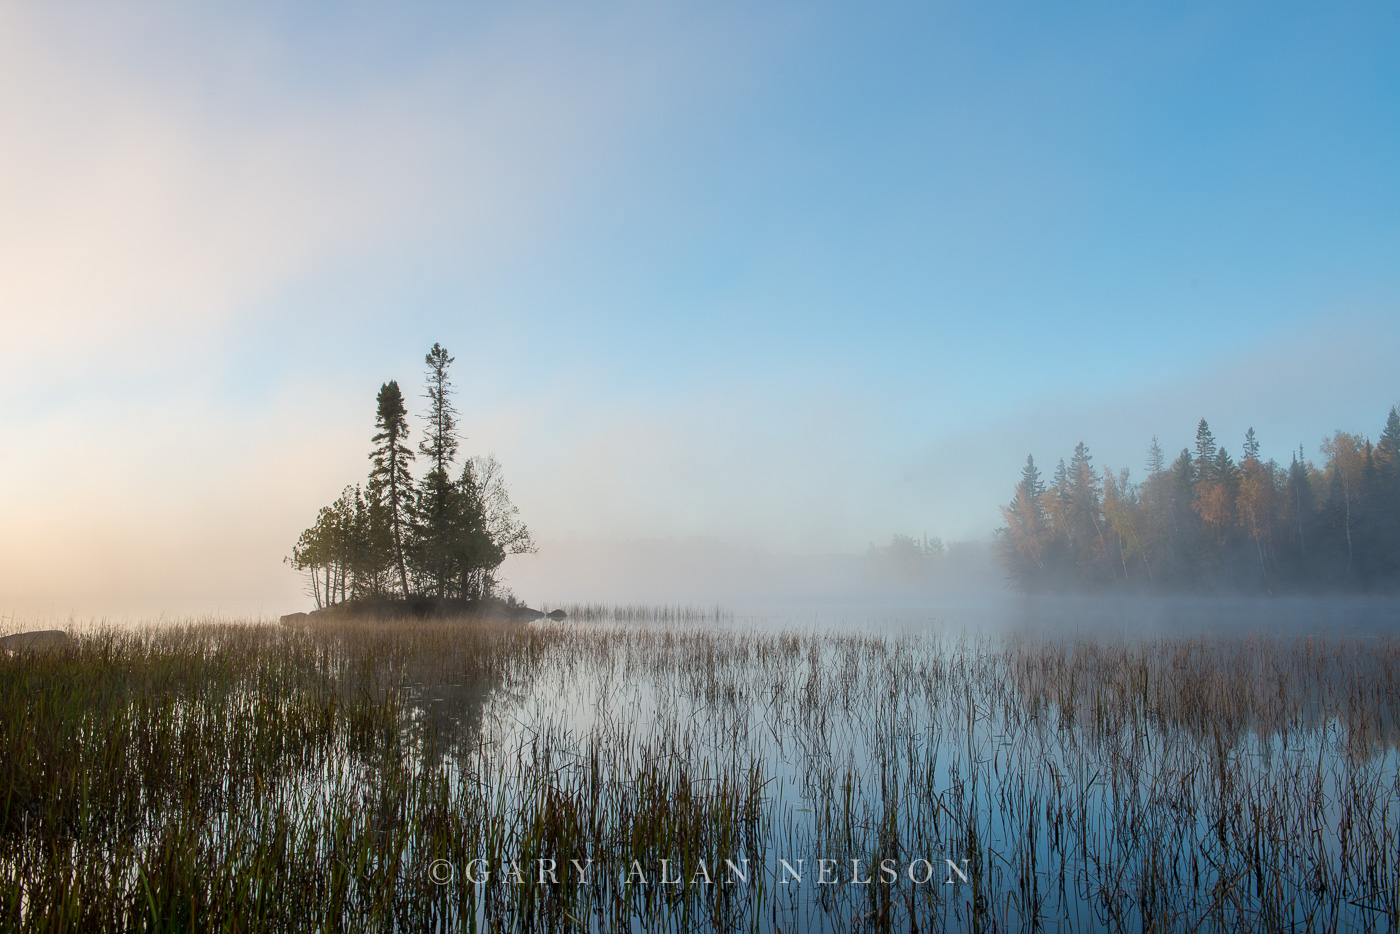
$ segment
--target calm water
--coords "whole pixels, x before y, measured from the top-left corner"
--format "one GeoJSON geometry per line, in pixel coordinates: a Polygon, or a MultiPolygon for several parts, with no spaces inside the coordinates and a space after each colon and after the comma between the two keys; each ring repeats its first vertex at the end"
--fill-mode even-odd
{"type": "MultiPolygon", "coordinates": [[[[469,714],[471,752],[453,761],[462,781],[482,783],[505,813],[517,810],[547,780],[578,789],[608,784],[580,778],[602,760],[618,783],[658,762],[677,764],[691,788],[758,788],[758,819],[743,829],[744,864],[699,866],[680,851],[650,850],[637,862],[604,859],[590,867],[599,902],[630,895],[639,905],[628,923],[635,930],[712,925],[700,907],[720,900],[722,924],[761,930],[840,930],[917,923],[959,929],[995,922],[1000,929],[1199,928],[1320,927],[1384,928],[1393,921],[1400,832],[1393,655],[1381,654],[1394,605],[1253,607],[1227,600],[1086,607],[1071,601],[1034,608],[1012,602],[958,606],[756,611],[715,624],[564,623],[573,636],[485,695],[469,714]],[[1307,654],[1307,634],[1348,646],[1321,661],[1307,654]]],[[[488,867],[496,876],[477,891],[511,891],[509,846],[488,867]]],[[[451,689],[422,685],[417,717],[452,704],[451,689]]],[[[443,885],[470,885],[462,866],[451,866],[443,885]]],[[[540,866],[526,860],[520,875],[537,880],[540,866]]],[[[601,929],[617,922],[594,916],[585,926],[601,929]]]]}

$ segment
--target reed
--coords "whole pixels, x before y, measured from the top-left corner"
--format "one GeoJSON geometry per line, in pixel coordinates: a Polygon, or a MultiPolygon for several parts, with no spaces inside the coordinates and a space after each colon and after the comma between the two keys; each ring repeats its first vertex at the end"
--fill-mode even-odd
{"type": "Polygon", "coordinates": [[[79,633],[66,650],[0,657],[0,928],[32,930],[672,930],[931,929],[1370,930],[1400,926],[1399,644],[1392,640],[1177,639],[1120,643],[748,629],[703,625],[710,617],[574,609],[568,623],[352,620],[297,626],[213,622],[79,633]]]}

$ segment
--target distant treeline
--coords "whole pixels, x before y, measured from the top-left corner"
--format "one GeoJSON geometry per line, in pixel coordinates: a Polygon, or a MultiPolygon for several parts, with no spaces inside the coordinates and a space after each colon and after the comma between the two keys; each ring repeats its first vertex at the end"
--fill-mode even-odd
{"type": "Polygon", "coordinates": [[[865,557],[867,568],[876,581],[888,585],[909,585],[945,588],[951,585],[965,585],[981,583],[988,577],[995,574],[995,565],[984,543],[973,541],[956,541],[946,544],[941,538],[924,535],[918,538],[903,534],[894,534],[887,545],[869,544],[865,557]]]}
{"type": "Polygon", "coordinates": [[[998,531],[998,551],[1011,582],[1023,592],[1112,589],[1295,592],[1318,590],[1376,591],[1400,589],[1400,412],[1393,406],[1378,442],[1339,430],[1322,444],[1323,466],[1308,462],[1301,447],[1287,466],[1261,459],[1253,428],[1247,431],[1238,463],[1214,438],[1205,419],[1198,424],[1194,454],[1188,447],[1168,463],[1155,437],[1148,451],[1147,476],[1141,483],[1129,482],[1129,471],[1095,470],[1085,443],[1078,444],[1068,465],[1061,459],[1047,488],[1032,457],[1028,457],[1011,503],[1002,508],[1005,526],[998,531]]]}
{"type": "Polygon", "coordinates": [[[510,499],[499,463],[493,457],[471,457],[454,476],[459,443],[448,371],[454,359],[437,343],[426,356],[426,426],[417,451],[427,462],[427,473],[416,483],[410,473],[415,454],[407,443],[410,431],[403,396],[396,380],[383,384],[377,396],[376,433],[372,436],[371,469],[366,485],[346,488],[335,502],[321,509],[313,526],[302,533],[287,563],[308,574],[308,588],[318,608],[347,600],[418,596],[475,599],[490,597],[497,586],[496,572],[507,555],[532,552],[535,546],[510,499]]]}

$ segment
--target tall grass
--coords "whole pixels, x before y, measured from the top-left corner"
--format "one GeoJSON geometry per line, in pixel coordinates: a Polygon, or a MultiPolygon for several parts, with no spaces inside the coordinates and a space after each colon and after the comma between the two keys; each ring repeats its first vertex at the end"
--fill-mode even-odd
{"type": "MultiPolygon", "coordinates": [[[[733,612],[718,605],[711,607],[680,605],[585,603],[572,603],[557,607],[565,611],[566,618],[578,622],[653,623],[683,623],[732,622],[736,616],[733,612]]],[[[555,608],[546,605],[546,610],[555,608]]]]}
{"type": "Polygon", "coordinates": [[[603,610],[562,624],[349,621],[302,626],[207,624],[81,634],[70,649],[0,659],[0,927],[39,930],[516,930],[1089,929],[1180,930],[1385,929],[1400,925],[1400,773],[1397,769],[1397,644],[1392,641],[1174,640],[1112,644],[683,627],[603,610]],[[893,883],[880,875],[881,860],[898,869],[893,883]]]}

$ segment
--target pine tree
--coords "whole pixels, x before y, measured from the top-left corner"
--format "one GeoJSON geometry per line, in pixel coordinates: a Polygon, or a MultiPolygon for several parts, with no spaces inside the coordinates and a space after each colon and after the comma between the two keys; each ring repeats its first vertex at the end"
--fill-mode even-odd
{"type": "Polygon", "coordinates": [[[1074,559],[1082,581],[1097,580],[1101,575],[1101,560],[1105,558],[1099,477],[1092,464],[1092,458],[1086,444],[1081,441],[1076,445],[1068,470],[1069,504],[1067,519],[1074,559]]]}
{"type": "Polygon", "coordinates": [[[1193,505],[1198,470],[1189,450],[1184,447],[1169,469],[1167,514],[1170,524],[1167,536],[1172,582],[1177,585],[1195,582],[1200,553],[1200,522],[1193,505]]]}
{"type": "Polygon", "coordinates": [[[1258,460],[1259,452],[1260,448],[1252,426],[1246,432],[1243,448],[1246,461],[1250,459],[1258,460]]]}
{"type": "Polygon", "coordinates": [[[449,474],[460,443],[456,434],[456,411],[450,402],[451,386],[447,371],[454,360],[440,344],[436,343],[425,357],[427,386],[425,396],[429,404],[427,432],[419,445],[419,452],[428,460],[430,467],[419,490],[415,542],[415,562],[430,581],[437,596],[445,596],[449,582],[453,577],[454,538],[461,533],[461,510],[459,491],[449,474]]]}
{"type": "Polygon", "coordinates": [[[387,506],[395,559],[398,569],[403,596],[408,596],[410,592],[405,555],[405,542],[413,517],[413,488],[408,466],[414,455],[406,443],[409,431],[403,397],[395,380],[382,385],[378,394],[376,423],[379,430],[372,438],[375,447],[370,456],[373,462],[371,477],[382,483],[387,506]]]}
{"type": "Polygon", "coordinates": [[[1375,447],[1375,459],[1378,472],[1383,483],[1388,481],[1400,484],[1400,407],[1392,406],[1385,426],[1375,447]]]}
{"type": "Polygon", "coordinates": [[[1312,468],[1306,461],[1302,445],[1293,455],[1288,474],[1288,500],[1291,517],[1290,528],[1296,544],[1299,576],[1305,576],[1310,543],[1308,533],[1314,517],[1315,501],[1311,479],[1312,468]]]}
{"type": "Polygon", "coordinates": [[[455,460],[459,445],[459,440],[456,434],[456,417],[458,413],[452,405],[450,397],[452,390],[447,371],[449,366],[455,361],[439,343],[435,343],[425,357],[427,386],[425,396],[429,402],[428,433],[419,445],[419,450],[430,462],[430,468],[447,476],[455,460]]]}
{"type": "Polygon", "coordinates": [[[1147,475],[1141,486],[1140,501],[1143,525],[1140,536],[1143,563],[1154,586],[1170,583],[1171,566],[1164,558],[1170,553],[1171,537],[1174,522],[1175,482],[1167,466],[1164,453],[1155,435],[1148,450],[1147,475]]]}
{"type": "Polygon", "coordinates": [[[1213,467],[1217,451],[1217,445],[1205,419],[1203,417],[1198,424],[1196,439],[1196,450],[1195,461],[1197,472],[1197,483],[1206,482],[1214,479],[1213,467]]]}
{"type": "Polygon", "coordinates": [[[1197,428],[1195,465],[1197,473],[1193,502],[1193,507],[1211,536],[1214,545],[1206,547],[1207,554],[1201,556],[1209,562],[1218,563],[1222,556],[1219,550],[1225,546],[1229,528],[1233,523],[1233,490],[1235,478],[1233,461],[1223,447],[1218,447],[1205,419],[1201,419],[1197,428]]]}
{"type": "Polygon", "coordinates": [[[1043,501],[1045,490],[1032,456],[1028,456],[1012,502],[1001,510],[1007,524],[999,542],[999,548],[1010,578],[1022,592],[1029,592],[1039,588],[1043,583],[1045,567],[1044,554],[1047,542],[1047,517],[1043,501]]]}
{"type": "Polygon", "coordinates": [[[1028,455],[1017,490],[1025,495],[1027,500],[1038,504],[1044,492],[1044,486],[1040,479],[1040,474],[1034,463],[1033,456],[1028,455]]]}
{"type": "Polygon", "coordinates": [[[1148,451],[1148,455],[1146,467],[1148,476],[1152,477],[1161,473],[1165,468],[1165,458],[1157,436],[1153,435],[1148,451]]]}
{"type": "Polygon", "coordinates": [[[1069,525],[1070,499],[1071,501],[1068,468],[1062,457],[1057,463],[1051,486],[1044,499],[1045,506],[1050,528],[1050,535],[1060,553],[1068,557],[1071,540],[1069,525]]]}

